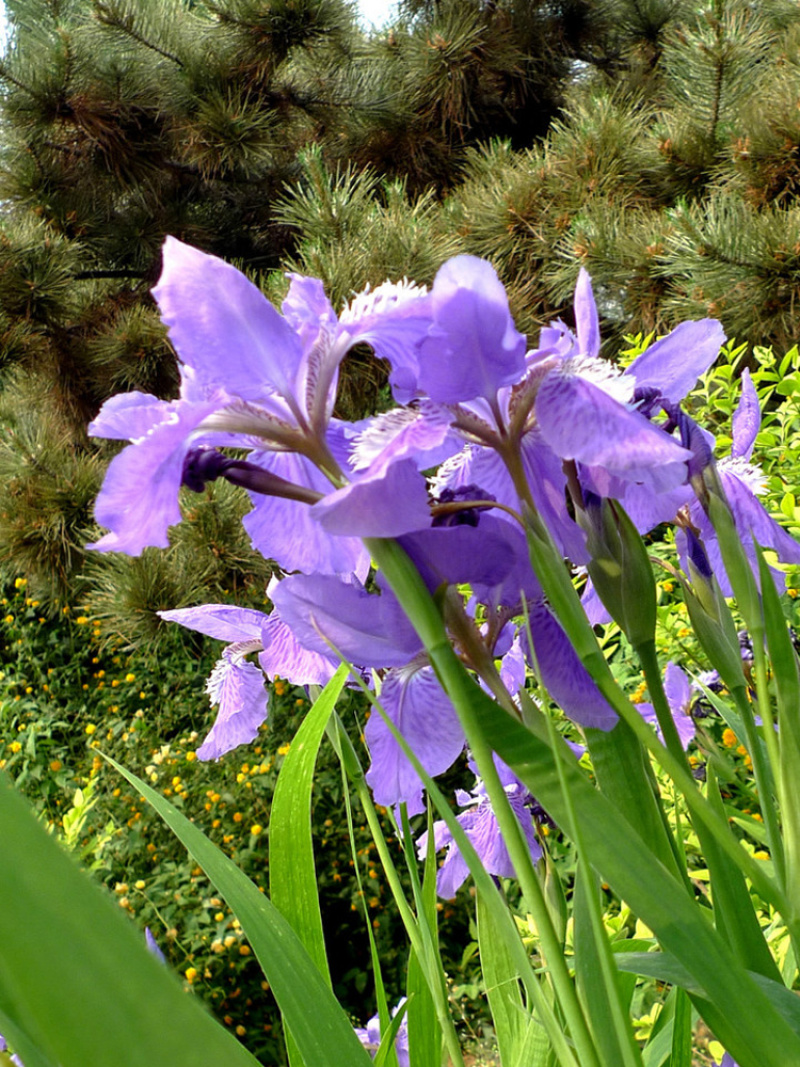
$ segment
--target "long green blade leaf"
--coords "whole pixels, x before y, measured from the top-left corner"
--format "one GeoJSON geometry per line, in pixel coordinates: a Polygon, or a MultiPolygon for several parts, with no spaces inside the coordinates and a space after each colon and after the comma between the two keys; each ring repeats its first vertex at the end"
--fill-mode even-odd
{"type": "MultiPolygon", "coordinates": [[[[588,782],[570,756],[566,771],[569,789],[591,863],[656,934],[664,947],[680,960],[709,1001],[725,1014],[719,1037],[727,1047],[744,1050],[743,1067],[786,1067],[800,1065],[800,1037],[757,987],[748,973],[738,966],[728,948],[707,923],[680,883],[660,864],[618,811],[588,782]]],[[[569,814],[563,801],[552,749],[519,723],[503,713],[476,686],[473,706],[483,730],[502,759],[511,767],[567,833],[571,832],[569,814]]]]}
{"type": "Polygon", "coordinates": [[[4,776],[0,778],[0,839],[3,843],[0,870],[0,1013],[15,1024],[9,1036],[26,1062],[71,1067],[112,1064],[117,1067],[195,1067],[201,1063],[217,1063],[232,1067],[256,1067],[256,1059],[202,1008],[197,999],[186,994],[175,977],[146,950],[142,939],[105,892],[95,885],[35,818],[4,776]]]}
{"type": "Polygon", "coordinates": [[[278,910],[250,881],[245,874],[194,825],[142,780],[107,756],[107,760],[134,786],[174,832],[234,911],[256,955],[305,1062],[316,1067],[369,1067],[370,1059],[354,1032],[349,1022],[302,943],[278,910]]]}
{"type": "MultiPolygon", "coordinates": [[[[347,667],[340,667],[313,705],[296,734],[285,757],[274,792],[269,825],[269,867],[271,900],[295,931],[329,987],[331,983],[325,946],[315,869],[311,815],[311,799],[316,759],[325,730],[347,676],[347,667]]],[[[302,1060],[291,1033],[291,1027],[287,1027],[287,1048],[291,1067],[302,1067],[302,1060]]]]}

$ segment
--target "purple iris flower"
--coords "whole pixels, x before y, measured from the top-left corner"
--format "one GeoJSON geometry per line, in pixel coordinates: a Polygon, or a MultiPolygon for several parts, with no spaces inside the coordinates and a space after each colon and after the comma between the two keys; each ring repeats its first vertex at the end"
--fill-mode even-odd
{"type": "MultiPolygon", "coordinates": [[[[695,724],[691,715],[692,687],[688,677],[677,665],[670,661],[667,665],[665,671],[664,690],[682,747],[686,750],[695,736],[695,724]]],[[[660,738],[661,734],[654,706],[649,703],[639,703],[637,707],[643,718],[654,726],[660,738]]]]}
{"type": "MultiPolygon", "coordinates": [[[[380,1046],[381,1037],[379,1017],[377,1013],[368,1021],[366,1028],[355,1028],[355,1033],[361,1042],[374,1058],[375,1054],[380,1046]]],[[[395,1046],[399,1067],[410,1067],[407,1015],[403,1017],[395,1038],[395,1046]]],[[[402,998],[392,1012],[393,1018],[405,1002],[406,998],[402,998]]]]}
{"type": "MultiPolygon", "coordinates": [[[[515,877],[515,872],[484,784],[478,778],[475,788],[469,792],[458,790],[455,796],[460,807],[467,808],[457,818],[488,873],[498,877],[515,877]]],[[[451,899],[469,875],[468,867],[444,821],[436,821],[433,826],[435,851],[447,848],[446,856],[437,873],[437,894],[444,899],[451,899]]],[[[534,863],[541,858],[542,852],[532,820],[530,806],[533,798],[526,788],[506,765],[495,756],[495,763],[513,811],[523,831],[534,863]]],[[[417,847],[419,857],[424,859],[428,846],[428,835],[427,831],[418,838],[417,847]]]]}
{"type": "Polygon", "coordinates": [[[639,409],[646,395],[651,409],[657,400],[676,404],[714,360],[725,337],[714,319],[683,324],[644,353],[624,373],[600,358],[599,322],[588,273],[580,272],[575,299],[576,334],[560,323],[543,331],[541,348],[524,356],[500,281],[489,264],[460,255],[446,264],[436,277],[431,294],[432,323],[425,338],[391,365],[395,398],[402,403],[416,400],[404,419],[393,413],[372,422],[355,443],[355,465],[376,459],[376,442],[383,448],[384,463],[428,451],[448,451],[459,438],[462,448],[443,463],[433,485],[436,493],[476,482],[506,507],[519,510],[518,488],[504,460],[509,450],[519,453],[531,497],[563,553],[578,564],[587,560],[584,535],[566,510],[564,460],[577,463],[582,481],[598,495],[626,500],[628,492],[637,498],[642,521],[649,526],[672,516],[686,499],[687,466],[692,453],[639,409]],[[474,307],[481,316],[479,330],[463,309],[474,307]],[[449,410],[449,430],[440,405],[449,410]],[[679,499],[665,498],[680,490],[679,499]],[[470,359],[455,357],[469,351],[470,359]]]}
{"type": "Polygon", "coordinates": [[[549,695],[568,717],[582,726],[604,730],[614,729],[618,718],[617,714],[604,698],[586,670],[559,622],[544,602],[529,608],[530,632],[534,646],[531,650],[526,627],[521,630],[521,641],[528,662],[536,668],[549,695]]]}
{"type": "MultiPolygon", "coordinates": [[[[153,292],[180,360],[180,397],[169,402],[141,393],[118,395],[107,401],[90,427],[91,434],[133,442],[112,461],[96,504],[96,519],[110,531],[92,547],[138,554],[148,545],[166,547],[168,527],[180,521],[178,494],[192,449],[231,446],[255,451],[249,462],[283,480],[277,498],[270,498],[270,521],[261,514],[250,519],[251,533],[258,548],[286,568],[366,575],[368,560],[354,519],[354,536],[334,538],[312,519],[301,538],[272,537],[277,530],[296,530],[307,504],[346,483],[349,475],[338,447],[345,431],[331,419],[340,362],[354,343],[369,342],[378,358],[391,358],[423,336],[430,322],[429,298],[421,288],[388,284],[358,296],[337,320],[318,280],[294,275],[280,314],[242,273],[215,257],[167,237],[161,277],[153,292]]],[[[387,495],[373,474],[359,490],[356,510],[363,518],[387,495]]],[[[399,525],[396,508],[394,526],[384,525],[376,536],[391,536],[412,529],[415,518],[399,525]]],[[[415,486],[405,488],[417,502],[425,499],[425,482],[419,475],[415,486]]],[[[271,484],[254,470],[250,480],[262,486],[271,484]]],[[[238,469],[237,484],[245,484],[248,472],[238,469]]],[[[264,500],[257,494],[258,511],[264,500]]]]}
{"type": "Polygon", "coordinates": [[[720,1064],[714,1064],[713,1067],[738,1067],[738,1065],[729,1052],[725,1052],[721,1061],[720,1064]]]}
{"type": "MultiPolygon", "coordinates": [[[[800,564],[800,546],[766,511],[757,498],[765,490],[765,479],[762,470],[750,462],[756,437],[760,426],[760,410],[757,395],[748,370],[742,372],[741,397],[732,421],[732,444],[730,456],[717,460],[716,469],[731,511],[736,529],[757,581],[759,572],[755,548],[755,543],[766,549],[772,549],[782,563],[800,564]]],[[[733,593],[724,565],[714,529],[699,500],[693,496],[687,506],[689,525],[702,540],[712,570],[725,597],[733,593]]],[[[683,569],[687,572],[691,530],[679,528],[676,532],[676,542],[683,569]]],[[[781,571],[770,568],[779,593],[783,591],[786,582],[781,571]]],[[[705,451],[706,438],[704,434],[700,462],[712,463],[711,455],[705,451]]]]}
{"type": "Polygon", "coordinates": [[[339,663],[333,656],[303,647],[277,611],[269,615],[255,610],[220,604],[159,612],[162,618],[228,643],[208,680],[207,690],[212,706],[218,706],[217,718],[210,732],[196,752],[200,760],[217,759],[238,746],[252,742],[257,735],[259,727],[267,719],[269,699],[264,680],[277,676],[284,677],[294,684],[324,684],[331,678],[339,663]],[[246,657],[258,652],[258,667],[246,657]]]}

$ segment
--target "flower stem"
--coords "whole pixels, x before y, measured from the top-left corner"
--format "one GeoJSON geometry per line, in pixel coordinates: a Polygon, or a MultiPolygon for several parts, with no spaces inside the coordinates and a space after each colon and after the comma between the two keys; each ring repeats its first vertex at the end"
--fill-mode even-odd
{"type": "Polygon", "coordinates": [[[395,592],[426,647],[436,674],[458,713],[480,775],[483,780],[522,890],[537,927],[543,956],[563,1012],[582,1067],[599,1067],[596,1051],[545,900],[541,885],[535,871],[528,846],[499,777],[490,746],[485,742],[465,687],[468,677],[453,651],[441,618],[416,569],[399,545],[385,540],[369,539],[365,543],[395,592]]]}

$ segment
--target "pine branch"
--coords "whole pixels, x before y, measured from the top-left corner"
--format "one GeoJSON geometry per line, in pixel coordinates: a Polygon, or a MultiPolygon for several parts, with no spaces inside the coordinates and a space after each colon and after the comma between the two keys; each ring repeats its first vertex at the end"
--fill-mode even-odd
{"type": "Polygon", "coordinates": [[[132,278],[143,280],[148,279],[149,273],[131,269],[121,268],[119,269],[103,269],[82,271],[72,276],[76,280],[122,279],[125,278],[132,278]]]}
{"type": "Polygon", "coordinates": [[[95,10],[99,21],[110,28],[117,29],[141,45],[177,65],[180,69],[184,69],[185,65],[179,57],[163,48],[136,31],[134,27],[134,20],[132,15],[125,17],[116,14],[112,7],[103,0],[94,0],[95,10]]]}

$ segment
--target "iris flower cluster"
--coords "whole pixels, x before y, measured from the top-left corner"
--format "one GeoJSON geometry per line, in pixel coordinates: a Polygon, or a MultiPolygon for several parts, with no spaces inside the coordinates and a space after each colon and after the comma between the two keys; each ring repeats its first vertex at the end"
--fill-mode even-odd
{"type": "MultiPolygon", "coordinates": [[[[279,312],[243,274],[218,259],[168,237],[159,282],[153,291],[180,363],[180,394],[172,402],[134,391],[108,399],[89,429],[93,435],[131,442],[112,460],[96,505],[96,520],[109,531],[92,547],[136,555],[148,546],[167,547],[169,527],[180,521],[181,486],[197,491],[220,476],[247,491],[253,507],[243,521],[255,548],[277,563],[284,576],[271,581],[269,614],[219,603],[166,611],[162,616],[227,644],[207,686],[218,715],[197,756],[210,760],[254,739],[268,712],[267,680],[277,675],[301,686],[326,683],[344,657],[379,694],[383,710],[432,777],[444,773],[465,750],[464,730],[426,655],[422,642],[382,574],[371,569],[369,539],[396,538],[438,600],[456,653],[487,689],[512,705],[531,668],[549,697],[577,725],[608,730],[618,717],[592,681],[554,613],[531,566],[522,519],[535,514],[569,566],[588,565],[604,500],[622,505],[640,534],[679,518],[683,564],[700,551],[724,589],[727,582],[712,528],[695,494],[698,474],[713,463],[713,440],[682,412],[679,404],[716,358],[725,337],[716,320],[684,322],[622,370],[600,357],[599,320],[588,274],[581,270],[575,294],[573,329],[559,321],[544,329],[533,349],[515,326],[503,286],[489,262],[463,254],[444,263],[429,290],[405,282],[364,290],[337,315],[317,279],[293,275],[279,312]],[[394,409],[355,423],[334,416],[339,367],[352,346],[366,343],[389,367],[394,409]]],[[[755,558],[754,539],[786,561],[800,562],[800,548],[766,513],[757,499],[758,473],[749,462],[760,415],[752,384],[745,374],[734,426],[734,453],[718,467],[745,550],[755,558]]],[[[365,731],[372,762],[367,776],[377,802],[421,811],[422,783],[383,717],[373,713],[365,731]]],[[[488,812],[478,785],[466,820],[481,840],[488,812]]],[[[526,821],[524,796],[510,783],[526,821]]],[[[454,859],[448,886],[459,876],[454,859]]]]}

